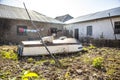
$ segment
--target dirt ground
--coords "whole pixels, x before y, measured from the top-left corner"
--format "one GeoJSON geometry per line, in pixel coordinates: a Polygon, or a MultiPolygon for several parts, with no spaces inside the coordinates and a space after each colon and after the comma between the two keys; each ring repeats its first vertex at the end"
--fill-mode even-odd
{"type": "Polygon", "coordinates": [[[88,46],[83,48],[83,51],[77,53],[63,54],[54,55],[60,62],[61,63],[59,67],[50,56],[45,56],[27,57],[18,57],[16,53],[17,47],[15,46],[0,46],[0,80],[120,80],[120,50],[119,48],[115,48],[103,47],[99,48],[92,46],[88,46]]]}

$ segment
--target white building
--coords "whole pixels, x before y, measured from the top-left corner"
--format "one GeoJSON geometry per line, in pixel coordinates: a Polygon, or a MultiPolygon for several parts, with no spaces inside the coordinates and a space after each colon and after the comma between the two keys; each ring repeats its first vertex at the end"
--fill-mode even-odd
{"type": "Polygon", "coordinates": [[[95,13],[86,15],[85,16],[81,16],[77,18],[72,19],[66,22],[65,21],[66,25],[64,27],[65,30],[68,30],[69,34],[78,39],[84,38],[86,37],[90,37],[96,39],[104,38],[105,39],[110,39],[114,40],[116,38],[120,40],[120,7],[116,8],[115,8],[108,10],[95,13]]]}

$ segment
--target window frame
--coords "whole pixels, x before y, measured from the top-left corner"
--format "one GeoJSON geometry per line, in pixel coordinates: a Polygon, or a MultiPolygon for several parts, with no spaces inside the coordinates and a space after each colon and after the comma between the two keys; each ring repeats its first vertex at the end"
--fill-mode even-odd
{"type": "Polygon", "coordinates": [[[57,30],[59,29],[55,28],[50,28],[50,33],[53,34],[53,33],[57,34],[57,30]]]}
{"type": "Polygon", "coordinates": [[[93,34],[93,26],[91,25],[89,26],[87,26],[87,36],[92,36],[93,34]],[[91,32],[90,33],[90,31],[91,31],[91,32]]]}
{"type": "Polygon", "coordinates": [[[17,25],[17,35],[22,36],[27,36],[27,32],[22,32],[24,33],[20,32],[19,33],[19,28],[22,28],[27,29],[27,26],[25,25],[17,25]]]}
{"type": "Polygon", "coordinates": [[[114,34],[120,34],[120,21],[116,21],[115,23],[114,21],[114,34]]]}

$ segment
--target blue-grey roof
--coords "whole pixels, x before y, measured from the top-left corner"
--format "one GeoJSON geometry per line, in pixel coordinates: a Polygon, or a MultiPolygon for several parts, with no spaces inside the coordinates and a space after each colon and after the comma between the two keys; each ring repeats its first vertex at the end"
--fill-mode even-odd
{"type": "Polygon", "coordinates": [[[104,18],[111,17],[116,16],[120,16],[120,7],[116,7],[118,8],[115,8],[103,11],[94,13],[92,14],[90,14],[78,17],[65,22],[65,23],[69,24],[70,23],[74,23],[87,21],[99,19],[104,18]],[[109,15],[110,12],[110,16],[109,15]]]}
{"type": "Polygon", "coordinates": [[[54,19],[56,19],[63,22],[67,21],[71,19],[73,19],[73,17],[71,15],[67,14],[62,16],[58,16],[54,19]]]}
{"type": "MultiPolygon", "coordinates": [[[[30,20],[27,14],[25,9],[23,8],[14,7],[1,4],[0,5],[0,18],[12,19],[25,20],[30,20]]],[[[62,24],[63,23],[55,19],[48,17],[37,12],[32,10],[28,10],[29,13],[33,21],[45,22],[52,23],[62,24]]]]}

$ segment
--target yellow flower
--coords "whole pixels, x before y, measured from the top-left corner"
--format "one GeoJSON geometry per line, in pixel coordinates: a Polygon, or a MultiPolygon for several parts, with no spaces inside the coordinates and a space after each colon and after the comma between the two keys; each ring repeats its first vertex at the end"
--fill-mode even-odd
{"type": "Polygon", "coordinates": [[[24,75],[22,76],[22,80],[29,80],[29,78],[35,78],[35,79],[39,77],[38,74],[37,74],[33,72],[25,71],[24,75]]]}

